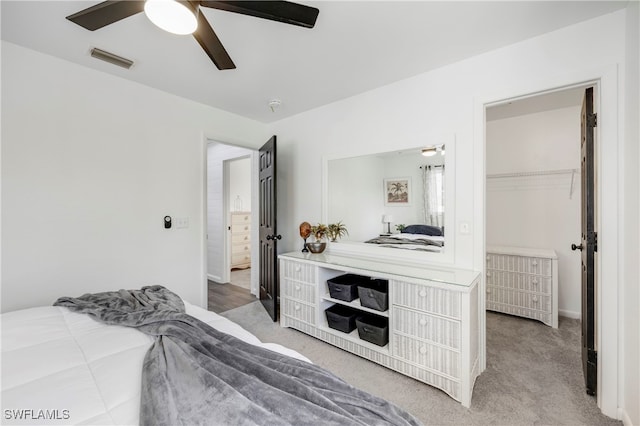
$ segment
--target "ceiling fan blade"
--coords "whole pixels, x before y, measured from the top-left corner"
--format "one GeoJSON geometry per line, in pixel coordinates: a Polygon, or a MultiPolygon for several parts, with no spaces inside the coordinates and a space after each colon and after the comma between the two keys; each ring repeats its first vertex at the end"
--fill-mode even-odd
{"type": "Polygon", "coordinates": [[[144,1],[120,0],[110,0],[98,4],[66,17],[69,20],[89,30],[94,31],[108,25],[138,13],[144,11],[144,1]]]}
{"type": "Polygon", "coordinates": [[[204,0],[199,2],[201,6],[211,8],[228,11],[285,23],[309,28],[313,28],[320,10],[316,8],[286,1],[208,1],[204,0]]]}
{"type": "Polygon", "coordinates": [[[219,70],[233,69],[237,68],[211,26],[205,18],[203,13],[199,13],[197,18],[198,20],[198,28],[193,34],[194,37],[219,70]]]}

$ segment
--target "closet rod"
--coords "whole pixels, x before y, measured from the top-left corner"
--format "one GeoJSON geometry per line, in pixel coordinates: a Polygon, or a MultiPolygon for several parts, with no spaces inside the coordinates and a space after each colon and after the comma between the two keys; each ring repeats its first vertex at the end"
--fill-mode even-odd
{"type": "Polygon", "coordinates": [[[580,172],[578,169],[561,169],[559,170],[536,171],[526,172],[503,173],[497,174],[492,174],[485,176],[489,179],[494,178],[507,178],[516,177],[539,176],[551,175],[566,174],[572,174],[580,172]]]}

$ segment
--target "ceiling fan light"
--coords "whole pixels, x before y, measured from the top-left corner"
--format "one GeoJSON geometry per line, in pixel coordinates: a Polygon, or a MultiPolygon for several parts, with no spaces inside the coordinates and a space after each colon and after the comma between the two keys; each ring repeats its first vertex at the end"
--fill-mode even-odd
{"type": "Polygon", "coordinates": [[[146,0],[144,8],[145,14],[155,25],[164,30],[174,34],[183,35],[192,34],[197,28],[197,7],[193,5],[188,1],[164,0],[146,0]]]}
{"type": "Polygon", "coordinates": [[[428,157],[433,156],[437,153],[437,149],[434,147],[429,147],[431,148],[426,148],[422,149],[422,155],[428,157]]]}

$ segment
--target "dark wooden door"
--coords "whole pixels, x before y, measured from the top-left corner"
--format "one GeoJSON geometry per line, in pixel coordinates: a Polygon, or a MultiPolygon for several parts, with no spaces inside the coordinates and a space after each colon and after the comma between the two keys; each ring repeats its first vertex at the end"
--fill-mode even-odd
{"type": "Polygon", "coordinates": [[[259,280],[260,300],[274,322],[278,320],[278,293],[277,242],[281,237],[277,232],[276,219],[276,135],[272,137],[259,151],[259,272],[259,280]]]}
{"type": "Polygon", "coordinates": [[[595,256],[597,249],[597,234],[595,230],[595,208],[594,129],[597,123],[597,116],[594,112],[593,101],[593,88],[586,88],[583,101],[581,119],[581,178],[582,182],[581,211],[581,240],[579,245],[572,244],[572,250],[581,250],[582,284],[582,360],[586,391],[589,395],[595,395],[597,388],[597,354],[595,343],[595,256]]]}

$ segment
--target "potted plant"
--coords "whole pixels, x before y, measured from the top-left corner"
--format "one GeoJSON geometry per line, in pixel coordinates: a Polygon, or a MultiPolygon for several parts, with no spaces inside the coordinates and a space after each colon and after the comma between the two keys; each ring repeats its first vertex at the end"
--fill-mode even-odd
{"type": "Polygon", "coordinates": [[[403,224],[399,224],[395,226],[396,230],[401,233],[403,232],[403,230],[407,227],[403,224]]]}
{"type": "Polygon", "coordinates": [[[345,225],[340,220],[339,222],[327,225],[327,234],[331,242],[336,242],[337,239],[348,235],[348,231],[345,225]]]}
{"type": "Polygon", "coordinates": [[[307,248],[313,253],[322,253],[326,247],[326,243],[327,242],[323,241],[328,231],[328,227],[323,224],[319,223],[316,225],[311,226],[311,233],[315,238],[314,242],[307,243],[307,248]]]}

